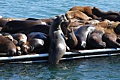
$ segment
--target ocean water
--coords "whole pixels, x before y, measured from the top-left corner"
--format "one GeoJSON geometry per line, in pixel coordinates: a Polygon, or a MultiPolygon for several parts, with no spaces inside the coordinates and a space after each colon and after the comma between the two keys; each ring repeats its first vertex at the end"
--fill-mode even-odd
{"type": "MultiPolygon", "coordinates": [[[[9,64],[11,63],[0,64],[0,80],[120,80],[120,56],[113,56],[109,57],[92,58],[86,59],[81,59],[66,61],[60,61],[60,63],[56,65],[51,65],[47,63],[39,63],[21,64],[9,64]]],[[[17,18],[48,18],[61,14],[65,14],[65,12],[69,10],[72,7],[77,5],[80,6],[90,6],[94,7],[95,6],[99,8],[104,11],[110,11],[108,10],[116,11],[120,12],[120,3],[119,5],[120,0],[77,0],[71,0],[73,1],[67,0],[0,0],[0,15],[4,17],[17,18]]]]}

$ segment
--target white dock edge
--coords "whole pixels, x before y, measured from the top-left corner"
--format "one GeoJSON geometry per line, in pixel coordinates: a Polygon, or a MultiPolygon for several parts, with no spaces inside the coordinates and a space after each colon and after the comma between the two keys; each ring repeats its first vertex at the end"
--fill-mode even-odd
{"type": "MultiPolygon", "coordinates": [[[[120,53],[119,52],[117,53],[113,53],[114,51],[120,51],[120,48],[110,48],[108,49],[100,49],[86,50],[80,50],[76,52],[66,52],[64,55],[80,54],[85,54],[83,55],[80,55],[72,57],[71,56],[66,58],[65,59],[64,57],[60,59],[62,60],[66,60],[73,59],[84,58],[95,57],[108,56],[120,55],[120,53]],[[108,53],[100,54],[86,54],[84,53],[97,53],[98,52],[106,52],[108,53]]],[[[48,53],[44,53],[42,54],[38,54],[24,55],[19,56],[5,57],[0,57],[0,61],[14,60],[30,59],[31,58],[39,58],[48,57],[48,53]]],[[[34,61],[28,61],[29,63],[36,62],[47,62],[47,60],[38,60],[34,61]]],[[[25,60],[24,62],[26,62],[25,60]]]]}

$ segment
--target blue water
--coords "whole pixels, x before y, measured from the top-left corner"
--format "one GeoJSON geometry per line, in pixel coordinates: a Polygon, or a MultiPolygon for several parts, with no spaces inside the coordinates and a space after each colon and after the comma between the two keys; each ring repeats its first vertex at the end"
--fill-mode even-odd
{"type": "MultiPolygon", "coordinates": [[[[55,65],[50,65],[46,63],[41,63],[23,64],[11,64],[5,63],[7,64],[0,64],[0,80],[120,80],[120,56],[116,56],[112,57],[106,57],[96,58],[82,59],[67,61],[63,61],[59,63],[61,64],[55,65]]],[[[95,6],[99,8],[104,11],[112,10],[113,11],[120,11],[120,0],[48,0],[50,1],[44,0],[0,0],[0,15],[4,16],[2,17],[21,18],[47,18],[55,16],[61,14],[65,14],[65,12],[69,10],[72,7],[77,5],[82,6],[95,6]]]]}

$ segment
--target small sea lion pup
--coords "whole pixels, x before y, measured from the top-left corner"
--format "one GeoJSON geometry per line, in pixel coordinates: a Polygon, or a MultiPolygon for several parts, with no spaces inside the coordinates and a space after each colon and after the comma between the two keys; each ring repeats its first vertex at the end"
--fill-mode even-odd
{"type": "Polygon", "coordinates": [[[63,19],[62,20],[63,17],[62,16],[58,16],[53,22],[51,25],[49,33],[50,38],[50,42],[49,57],[49,61],[48,59],[49,63],[53,64],[57,64],[61,58],[62,56],[63,58],[64,53],[65,55],[66,49],[66,45],[63,32],[62,33],[61,26],[60,25],[63,19]]]}
{"type": "Polygon", "coordinates": [[[0,36],[0,56],[14,56],[18,54],[16,54],[17,52],[16,47],[14,43],[12,43],[14,42],[4,36],[0,36]]]}
{"type": "Polygon", "coordinates": [[[81,49],[85,49],[86,45],[87,36],[91,33],[96,29],[96,27],[91,25],[85,25],[83,26],[82,26],[76,30],[74,31],[76,38],[77,36],[78,43],[76,47],[74,48],[80,50],[81,49]]]}

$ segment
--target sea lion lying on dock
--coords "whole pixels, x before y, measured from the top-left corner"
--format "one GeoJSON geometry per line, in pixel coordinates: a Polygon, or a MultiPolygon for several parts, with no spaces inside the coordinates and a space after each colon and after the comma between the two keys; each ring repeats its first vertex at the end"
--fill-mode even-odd
{"type": "Polygon", "coordinates": [[[41,25],[35,25],[27,28],[21,31],[23,33],[27,35],[32,32],[40,32],[44,33],[48,35],[49,33],[49,31],[50,25],[45,25],[39,24],[41,25]]]}
{"type": "Polygon", "coordinates": [[[90,17],[94,19],[98,18],[96,17],[98,16],[94,15],[92,9],[94,9],[90,6],[75,6],[70,9],[69,10],[69,11],[73,11],[77,10],[82,12],[89,16],[90,17]]]}
{"type": "Polygon", "coordinates": [[[41,52],[45,53],[43,52],[48,52],[49,46],[49,39],[47,35],[43,33],[39,32],[33,32],[27,35],[28,39],[27,43],[22,45],[22,47],[23,51],[27,54],[35,52],[33,53],[43,53],[41,52]]]}
{"type": "Polygon", "coordinates": [[[10,21],[6,23],[3,27],[1,31],[3,32],[14,33],[20,32],[26,30],[24,29],[28,29],[30,27],[37,25],[41,25],[42,23],[42,21],[40,20],[35,20],[37,21],[33,20],[12,20],[14,21],[10,21]]]}
{"type": "Polygon", "coordinates": [[[117,42],[118,37],[116,33],[115,33],[113,29],[108,29],[105,31],[105,35],[104,33],[102,39],[106,44],[106,47],[109,48],[116,48],[120,47],[120,43],[117,42]]]}
{"type": "Polygon", "coordinates": [[[6,18],[2,17],[4,18],[0,18],[0,27],[3,27],[7,22],[15,20],[26,20],[26,18],[6,18]]]}
{"type": "Polygon", "coordinates": [[[76,11],[69,11],[65,13],[65,14],[68,19],[77,19],[84,20],[88,20],[92,19],[92,18],[88,16],[84,13],[78,10],[74,10],[76,11]]]}
{"type": "Polygon", "coordinates": [[[120,21],[120,13],[119,12],[111,11],[105,12],[96,7],[93,7],[92,12],[92,13],[98,17],[101,17],[102,20],[107,19],[113,21],[120,21]]]}
{"type": "Polygon", "coordinates": [[[77,36],[78,43],[76,47],[74,48],[77,49],[85,49],[86,45],[87,36],[91,33],[96,29],[96,27],[91,25],[85,25],[83,26],[82,26],[76,30],[74,31],[76,38],[77,36]]]}
{"type": "Polygon", "coordinates": [[[0,56],[13,56],[17,55],[17,52],[15,44],[13,43],[14,42],[4,36],[0,36],[0,56]]]}
{"type": "Polygon", "coordinates": [[[86,50],[87,49],[102,49],[106,47],[106,43],[104,41],[103,43],[102,37],[104,33],[105,32],[100,30],[96,30],[94,31],[90,34],[89,35],[86,42],[87,42],[86,50]]]}

